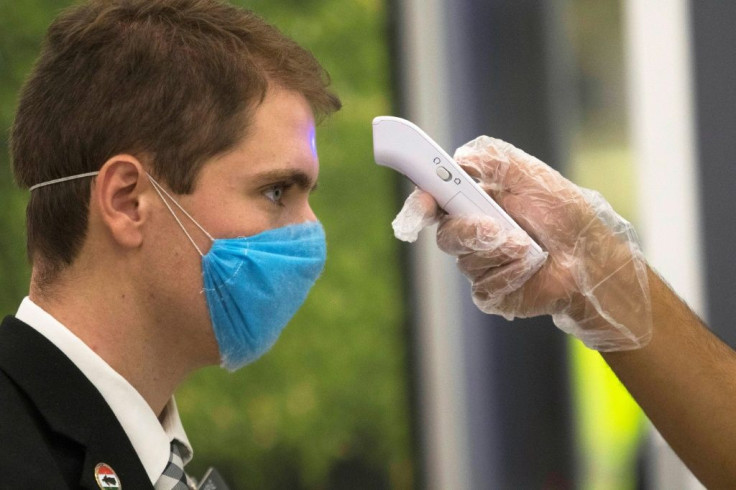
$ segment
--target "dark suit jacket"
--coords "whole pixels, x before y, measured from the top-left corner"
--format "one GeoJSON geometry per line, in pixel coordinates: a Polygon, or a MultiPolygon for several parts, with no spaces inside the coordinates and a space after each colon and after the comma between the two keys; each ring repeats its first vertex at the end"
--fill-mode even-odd
{"type": "Polygon", "coordinates": [[[63,353],[37,331],[13,317],[6,317],[0,326],[0,489],[59,489],[72,488],[99,489],[94,473],[97,463],[106,463],[115,471],[124,490],[153,489],[145,471],[127,436],[101,394],[63,353]]]}

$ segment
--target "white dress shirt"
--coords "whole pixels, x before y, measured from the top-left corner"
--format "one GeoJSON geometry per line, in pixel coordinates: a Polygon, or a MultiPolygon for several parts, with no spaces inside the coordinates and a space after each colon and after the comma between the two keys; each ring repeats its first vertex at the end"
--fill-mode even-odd
{"type": "Polygon", "coordinates": [[[22,302],[15,316],[36,330],[50,341],[68,357],[99,391],[112,410],[131,442],[152,484],[158,480],[169,461],[171,440],[177,439],[184,447],[182,457],[185,465],[192,459],[193,451],[182,425],[174,398],[170,399],[164,409],[160,420],[137,390],[96,353],[62,324],[27,297],[22,302]]]}

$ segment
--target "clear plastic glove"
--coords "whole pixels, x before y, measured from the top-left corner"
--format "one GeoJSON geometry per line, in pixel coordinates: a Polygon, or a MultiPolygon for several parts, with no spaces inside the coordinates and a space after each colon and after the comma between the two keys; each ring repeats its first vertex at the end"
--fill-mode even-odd
{"type": "Polygon", "coordinates": [[[396,238],[413,242],[422,228],[438,221],[437,243],[442,250],[458,258],[458,268],[471,280],[473,301],[483,312],[501,315],[509,319],[550,314],[560,329],[577,337],[589,347],[601,351],[629,350],[642,347],[650,341],[652,329],[651,302],[647,278],[647,266],[631,225],[617,214],[599,193],[578,187],[541,161],[503,141],[483,135],[458,149],[454,157],[470,175],[479,179],[481,187],[515,219],[548,254],[547,261],[529,258],[530,238],[525,233],[506,230],[492,218],[484,216],[464,217],[448,216],[438,208],[432,197],[420,190],[413,191],[393,223],[396,238]]]}

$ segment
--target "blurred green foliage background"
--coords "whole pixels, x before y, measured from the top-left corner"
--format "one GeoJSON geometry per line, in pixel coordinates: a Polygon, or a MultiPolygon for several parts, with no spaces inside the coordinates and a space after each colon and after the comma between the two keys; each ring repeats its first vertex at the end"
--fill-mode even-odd
{"type": "MultiPolygon", "coordinates": [[[[317,134],[321,163],[320,188],[313,198],[313,207],[327,229],[328,265],[306,304],[286,330],[271,354],[233,375],[214,367],[195,374],[178,392],[177,401],[196,455],[187,470],[199,477],[209,465],[217,467],[234,488],[284,489],[411,488],[415,476],[411,444],[405,327],[397,245],[388,226],[398,206],[393,176],[373,164],[369,122],[376,115],[390,112],[386,7],[381,0],[253,0],[232,2],[255,11],[316,54],[332,76],[333,86],[344,102],[343,110],[323,123],[317,134]]],[[[56,13],[73,2],[61,0],[0,0],[0,251],[0,311],[12,314],[27,290],[29,270],[25,257],[24,212],[27,193],[14,188],[8,153],[8,133],[20,87],[38,53],[43,34],[56,13]]]]}

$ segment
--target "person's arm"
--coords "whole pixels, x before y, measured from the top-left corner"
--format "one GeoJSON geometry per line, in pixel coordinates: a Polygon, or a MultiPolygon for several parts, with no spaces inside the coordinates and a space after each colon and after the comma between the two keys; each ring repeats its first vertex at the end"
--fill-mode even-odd
{"type": "Polygon", "coordinates": [[[600,353],[663,436],[683,461],[707,488],[733,488],[736,484],[736,353],[709,331],[683,301],[654,273],[650,271],[649,280],[652,305],[653,333],[650,343],[644,348],[631,351],[600,353]]]}

